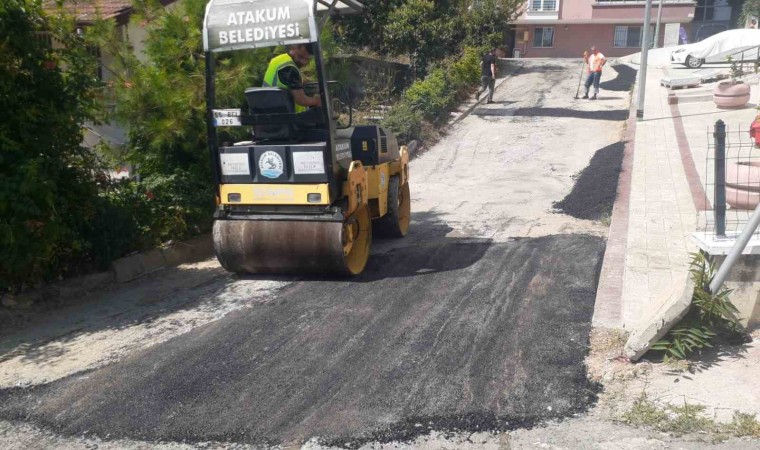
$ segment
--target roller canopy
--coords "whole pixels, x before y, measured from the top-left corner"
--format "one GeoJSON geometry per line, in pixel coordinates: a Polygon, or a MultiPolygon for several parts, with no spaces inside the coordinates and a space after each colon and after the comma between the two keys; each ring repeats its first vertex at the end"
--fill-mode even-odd
{"type": "Polygon", "coordinates": [[[314,17],[328,15],[342,15],[358,13],[363,10],[363,5],[355,0],[212,0],[207,4],[204,22],[204,51],[212,52],[247,49],[315,42],[319,39],[319,31],[314,17]]]}

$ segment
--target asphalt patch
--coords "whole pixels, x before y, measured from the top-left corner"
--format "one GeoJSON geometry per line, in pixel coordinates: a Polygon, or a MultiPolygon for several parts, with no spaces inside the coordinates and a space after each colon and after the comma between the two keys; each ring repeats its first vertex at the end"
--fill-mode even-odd
{"type": "Polygon", "coordinates": [[[604,81],[600,83],[600,89],[610,91],[619,91],[626,92],[631,90],[635,82],[637,71],[629,66],[624,64],[619,64],[611,66],[617,73],[617,77],[611,80],[604,81]]]}
{"type": "Polygon", "coordinates": [[[576,180],[571,192],[561,201],[553,203],[554,208],[560,212],[580,219],[597,220],[611,216],[617,193],[617,187],[623,159],[625,142],[618,142],[598,150],[592,158],[588,166],[575,176],[576,180]]]}
{"type": "Polygon", "coordinates": [[[272,301],[230,315],[112,365],[33,388],[0,391],[0,419],[28,421],[66,435],[92,434],[107,439],[126,438],[153,441],[198,442],[216,441],[261,444],[300,444],[313,437],[335,445],[354,447],[370,441],[409,440],[432,431],[474,431],[503,430],[586,411],[595,402],[600,387],[587,379],[585,365],[598,276],[605,245],[600,237],[584,235],[560,235],[495,244],[487,240],[436,238],[374,256],[365,274],[355,280],[313,280],[294,283],[280,291],[272,301]]]}

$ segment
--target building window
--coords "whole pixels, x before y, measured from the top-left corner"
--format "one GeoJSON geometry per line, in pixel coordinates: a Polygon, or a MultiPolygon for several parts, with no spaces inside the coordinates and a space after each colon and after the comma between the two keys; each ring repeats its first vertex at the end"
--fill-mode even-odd
{"type": "Polygon", "coordinates": [[[87,51],[90,55],[95,61],[96,65],[93,70],[93,75],[97,77],[98,80],[103,81],[103,70],[102,57],[101,52],[99,47],[95,46],[87,46],[87,51]]]}
{"type": "Polygon", "coordinates": [[[557,0],[531,0],[531,11],[557,11],[557,0]]]}
{"type": "Polygon", "coordinates": [[[714,19],[715,11],[715,0],[697,0],[697,5],[695,11],[695,16],[693,20],[696,22],[706,21],[710,21],[714,19]]]}
{"type": "MultiPolygon", "coordinates": [[[[643,32],[643,26],[616,26],[615,29],[614,41],[613,46],[617,48],[639,48],[642,46],[643,32]]],[[[654,47],[654,27],[650,27],[650,47],[654,47]]]]}
{"type": "Polygon", "coordinates": [[[554,28],[550,27],[538,27],[534,29],[533,48],[549,48],[553,47],[554,28]]]}

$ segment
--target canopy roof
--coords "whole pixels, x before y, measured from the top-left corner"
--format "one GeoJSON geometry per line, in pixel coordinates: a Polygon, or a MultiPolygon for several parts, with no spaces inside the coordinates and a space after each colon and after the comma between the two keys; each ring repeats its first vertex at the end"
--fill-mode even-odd
{"type": "Polygon", "coordinates": [[[320,14],[327,12],[335,3],[334,9],[336,14],[345,15],[359,13],[364,9],[363,4],[356,0],[317,0],[317,13],[320,14]]]}
{"type": "Polygon", "coordinates": [[[315,18],[319,16],[333,16],[360,13],[364,7],[358,0],[210,0],[206,8],[203,34],[205,51],[212,52],[247,49],[315,42],[319,39],[319,31],[315,18]]]}

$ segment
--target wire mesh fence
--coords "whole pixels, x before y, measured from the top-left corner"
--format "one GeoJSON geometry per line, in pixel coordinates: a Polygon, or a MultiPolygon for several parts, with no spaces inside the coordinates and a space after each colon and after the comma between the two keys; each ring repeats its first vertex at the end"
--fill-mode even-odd
{"type": "MultiPolygon", "coordinates": [[[[760,149],[755,144],[755,139],[750,133],[750,128],[738,126],[730,128],[719,120],[707,134],[708,149],[706,159],[705,182],[705,190],[707,210],[703,212],[700,222],[700,226],[706,234],[717,240],[733,240],[746,225],[760,199],[760,149]]],[[[755,238],[760,237],[760,231],[755,231],[755,238]]]]}

